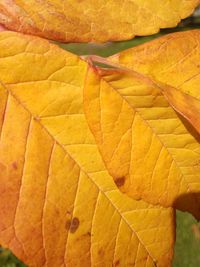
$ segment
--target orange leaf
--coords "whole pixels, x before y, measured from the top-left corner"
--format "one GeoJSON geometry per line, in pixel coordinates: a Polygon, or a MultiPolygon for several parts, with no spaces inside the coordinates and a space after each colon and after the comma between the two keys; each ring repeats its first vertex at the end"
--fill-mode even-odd
{"type": "Polygon", "coordinates": [[[199,0],[183,0],[169,1],[151,0],[135,1],[137,0],[126,1],[120,0],[116,1],[114,0],[106,2],[102,0],[98,1],[85,0],[81,1],[73,0],[54,0],[42,1],[34,0],[30,1],[22,0],[10,0],[8,1],[0,1],[0,23],[4,24],[8,29],[41,36],[52,39],[67,42],[104,42],[110,40],[125,40],[133,38],[136,35],[147,35],[156,33],[162,28],[175,27],[181,19],[185,18],[191,14],[196,6],[199,4],[199,0]]]}
{"type": "Polygon", "coordinates": [[[95,266],[130,266],[167,267],[171,264],[174,240],[174,210],[151,205],[143,201],[133,200],[120,193],[107,171],[101,158],[95,141],[88,127],[83,110],[83,85],[86,74],[87,64],[76,56],[64,51],[44,40],[10,32],[2,32],[0,36],[0,93],[1,97],[0,106],[0,127],[1,131],[0,146],[0,192],[1,196],[0,209],[0,243],[10,249],[30,266],[45,266],[50,267],[67,266],[71,267],[78,266],[82,267],[95,266]]]}

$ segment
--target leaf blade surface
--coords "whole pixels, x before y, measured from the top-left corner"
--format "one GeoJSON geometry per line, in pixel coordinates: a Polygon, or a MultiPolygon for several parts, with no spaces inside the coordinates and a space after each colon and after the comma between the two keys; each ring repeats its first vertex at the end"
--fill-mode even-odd
{"type": "Polygon", "coordinates": [[[105,4],[103,0],[99,1],[84,0],[78,2],[74,0],[70,1],[53,0],[49,1],[38,1],[13,0],[9,1],[0,1],[0,12],[1,10],[0,22],[9,29],[30,34],[38,35],[52,39],[67,42],[101,42],[131,39],[136,35],[148,35],[158,32],[160,28],[166,28],[176,26],[180,20],[190,15],[199,3],[199,0],[188,0],[168,1],[164,4],[157,0],[149,0],[139,1],[135,0],[127,1],[111,1],[105,4]]]}
{"type": "Polygon", "coordinates": [[[149,79],[137,73],[117,70],[99,70],[96,72],[91,69],[88,78],[88,82],[85,87],[85,109],[87,120],[96,140],[107,168],[121,191],[136,199],[144,199],[148,202],[165,206],[172,206],[185,211],[189,211],[197,218],[199,218],[199,173],[200,169],[198,164],[200,155],[200,150],[199,137],[194,131],[189,124],[178,116],[163,95],[159,87],[149,79]]]}
{"type": "Polygon", "coordinates": [[[200,34],[199,30],[194,30],[185,32],[172,34],[166,36],[148,44],[134,49],[127,50],[110,58],[112,61],[117,62],[144,75],[150,77],[159,86],[174,108],[187,119],[188,119],[198,132],[200,132],[199,111],[200,113],[199,100],[199,46],[200,34]]]}
{"type": "Polygon", "coordinates": [[[1,136],[0,154],[2,171],[0,176],[1,182],[0,188],[2,198],[0,210],[0,241],[4,246],[8,246],[18,256],[31,266],[106,266],[156,266],[169,266],[172,258],[172,248],[174,241],[174,223],[173,210],[151,205],[142,201],[134,201],[121,194],[116,187],[107,171],[99,153],[93,137],[87,125],[82,105],[83,99],[83,85],[87,68],[87,64],[74,55],[70,54],[43,40],[9,32],[5,32],[0,35],[0,63],[1,67],[0,78],[2,83],[0,92],[4,97],[1,102],[1,136]],[[10,47],[8,42],[16,44],[10,47]]]}

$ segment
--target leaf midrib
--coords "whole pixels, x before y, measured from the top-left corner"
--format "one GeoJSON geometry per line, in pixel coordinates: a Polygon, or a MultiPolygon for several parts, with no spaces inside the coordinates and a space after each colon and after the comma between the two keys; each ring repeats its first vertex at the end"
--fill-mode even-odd
{"type": "Polygon", "coordinates": [[[85,172],[85,174],[98,189],[108,200],[116,211],[117,211],[119,215],[124,221],[131,230],[137,236],[138,240],[145,249],[150,257],[155,266],[156,267],[157,267],[157,265],[156,261],[149,251],[145,245],[139,237],[137,233],[128,222],[121,212],[117,207],[111,200],[107,195],[98,185],[92,178],[82,167],[73,157],[61,143],[51,134],[47,128],[43,125],[38,117],[33,114],[32,113],[18,98],[12,91],[10,91],[4,83],[0,82],[8,93],[9,94],[28,112],[35,121],[41,125],[41,126],[56,143],[60,146],[79,167],[84,174],[85,172]]]}
{"type": "MultiPolygon", "coordinates": [[[[114,89],[112,85],[101,76],[101,79],[104,80],[105,83],[109,84],[110,87],[129,105],[131,109],[134,109],[141,119],[151,130],[158,139],[163,147],[165,148],[175,164],[179,170],[186,185],[188,189],[188,192],[191,192],[189,184],[186,179],[183,173],[182,172],[181,168],[177,162],[174,157],[170,152],[169,150],[164,144],[160,137],[150,125],[148,121],[144,119],[142,115],[138,109],[132,106],[129,102],[119,91],[114,89]]],[[[154,80],[151,76],[151,78],[145,75],[144,74],[134,70],[135,69],[130,69],[123,65],[120,65],[120,63],[114,63],[104,58],[101,59],[109,65],[118,68],[118,71],[122,71],[126,73],[126,72],[130,74],[135,75],[140,78],[142,78],[143,82],[148,83],[148,82],[159,90],[162,90],[162,88],[160,84],[154,80]]],[[[195,202],[198,202],[195,196],[193,196],[195,202]]],[[[161,93],[166,100],[168,101],[165,96],[165,95],[161,93]]],[[[95,58],[98,60],[98,58],[101,60],[100,56],[95,58]]],[[[173,107],[169,105],[172,109],[174,109],[173,107]]],[[[166,86],[170,86],[168,85],[166,84],[166,86]]],[[[177,88],[172,87],[175,89],[177,88]]]]}

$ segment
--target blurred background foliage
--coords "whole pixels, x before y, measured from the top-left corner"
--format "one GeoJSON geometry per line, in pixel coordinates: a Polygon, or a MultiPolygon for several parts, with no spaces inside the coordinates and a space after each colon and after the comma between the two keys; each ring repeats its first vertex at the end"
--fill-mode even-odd
{"type": "Polygon", "coordinates": [[[0,248],[0,267],[26,267],[26,265],[25,265],[14,256],[10,251],[6,249],[0,248]]]}
{"type": "MultiPolygon", "coordinates": [[[[75,43],[66,44],[56,43],[62,48],[78,55],[93,55],[93,54],[105,57],[116,53],[123,50],[146,42],[152,40],[161,36],[172,32],[189,30],[196,29],[200,29],[200,8],[195,11],[193,15],[188,18],[184,20],[175,28],[169,29],[165,29],[161,30],[158,34],[153,35],[144,37],[137,37],[131,40],[118,42],[110,42],[103,44],[95,44],[91,43],[87,44],[75,43]]],[[[177,211],[176,214],[177,219],[176,224],[177,224],[175,253],[174,258],[173,267],[200,267],[200,225],[190,214],[177,211]]],[[[23,263],[18,260],[12,253],[12,252],[7,249],[0,247],[0,267],[27,267],[23,263]]]]}

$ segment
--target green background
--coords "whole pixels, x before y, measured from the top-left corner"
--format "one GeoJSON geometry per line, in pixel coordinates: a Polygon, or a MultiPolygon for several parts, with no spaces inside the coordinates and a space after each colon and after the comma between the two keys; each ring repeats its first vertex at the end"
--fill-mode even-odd
{"type": "MultiPolygon", "coordinates": [[[[197,223],[196,221],[190,214],[177,211],[176,215],[177,219],[176,238],[176,242],[174,260],[173,267],[200,267],[200,223],[197,223]]],[[[95,54],[101,56],[108,56],[116,53],[123,50],[146,42],[159,37],[163,35],[171,32],[178,31],[190,30],[196,28],[200,28],[200,16],[192,16],[182,21],[176,28],[172,29],[163,30],[158,34],[146,37],[137,37],[132,40],[128,41],[118,42],[113,43],[111,42],[99,45],[97,44],[64,44],[56,43],[61,47],[76,54],[81,55],[90,55],[95,54]]],[[[25,267],[25,265],[18,260],[10,251],[6,249],[0,248],[0,267],[25,267]]]]}

